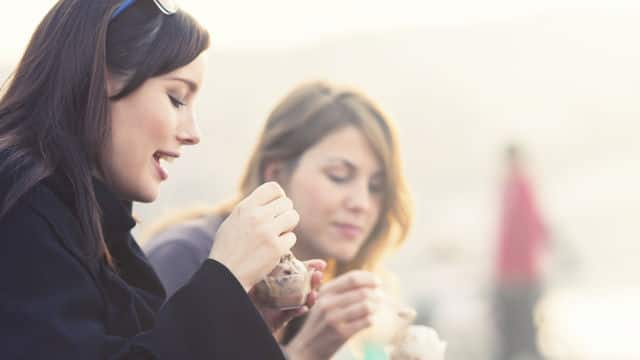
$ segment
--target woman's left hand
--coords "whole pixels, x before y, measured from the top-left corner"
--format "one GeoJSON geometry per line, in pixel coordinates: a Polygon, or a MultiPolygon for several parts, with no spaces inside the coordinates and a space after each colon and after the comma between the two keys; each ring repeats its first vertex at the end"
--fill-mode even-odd
{"type": "Polygon", "coordinates": [[[314,305],[317,298],[317,290],[320,285],[326,265],[325,261],[317,259],[304,262],[308,269],[312,271],[311,282],[311,290],[308,296],[305,305],[297,309],[287,310],[281,310],[269,307],[262,304],[256,300],[255,291],[255,287],[250,290],[249,295],[254,304],[261,314],[273,333],[278,330],[290,320],[299,316],[306,314],[313,305],[314,305]]]}

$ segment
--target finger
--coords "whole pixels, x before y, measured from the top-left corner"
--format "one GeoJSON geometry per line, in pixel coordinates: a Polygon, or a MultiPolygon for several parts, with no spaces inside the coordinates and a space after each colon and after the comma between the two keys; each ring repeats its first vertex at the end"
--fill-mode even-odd
{"type": "Polygon", "coordinates": [[[374,314],[376,307],[373,302],[367,301],[366,302],[354,304],[335,310],[331,316],[341,322],[348,323],[361,320],[374,314]]]}
{"type": "Polygon", "coordinates": [[[290,319],[298,317],[308,313],[309,309],[309,307],[305,305],[295,310],[291,310],[292,312],[290,315],[290,319]]]}
{"type": "Polygon", "coordinates": [[[360,331],[369,327],[373,324],[371,317],[365,317],[358,320],[348,323],[342,324],[342,332],[346,335],[345,337],[349,338],[354,334],[360,331]]]}
{"type": "Polygon", "coordinates": [[[289,198],[285,197],[280,197],[270,202],[264,206],[263,211],[266,217],[271,218],[275,218],[281,215],[289,210],[293,209],[293,203],[289,198]]]}
{"type": "Polygon", "coordinates": [[[317,297],[318,295],[316,291],[311,291],[308,295],[305,303],[308,308],[310,308],[314,306],[317,300],[317,297]]]}
{"type": "Polygon", "coordinates": [[[294,232],[287,232],[279,236],[278,241],[278,242],[280,246],[280,252],[281,252],[280,256],[284,255],[289,252],[291,248],[295,245],[297,238],[294,232]]]}
{"type": "Polygon", "coordinates": [[[328,314],[335,310],[349,306],[353,304],[359,304],[368,301],[379,301],[383,297],[377,292],[368,288],[361,288],[346,292],[334,294],[328,294],[322,291],[318,295],[318,300],[324,302],[323,305],[328,314]]]}
{"type": "Polygon", "coordinates": [[[325,261],[321,259],[314,259],[310,260],[304,261],[305,266],[306,265],[307,269],[313,270],[316,272],[321,272],[325,270],[326,266],[327,265],[325,261]]]}
{"type": "Polygon", "coordinates": [[[322,272],[318,271],[314,271],[311,276],[311,288],[315,290],[317,290],[320,286],[322,282],[323,274],[322,272]]]}
{"type": "Polygon", "coordinates": [[[292,208],[274,219],[273,224],[274,229],[280,234],[287,232],[292,231],[298,223],[300,219],[300,217],[297,211],[292,208]]]}
{"type": "Polygon", "coordinates": [[[355,270],[340,276],[325,284],[322,288],[321,292],[326,292],[339,293],[348,291],[359,288],[377,288],[381,282],[370,272],[355,270]]]}
{"type": "Polygon", "coordinates": [[[276,329],[280,327],[292,319],[303,315],[309,312],[309,308],[306,306],[301,306],[299,308],[281,311],[274,315],[274,319],[272,322],[272,328],[276,329]]]}
{"type": "Polygon", "coordinates": [[[275,182],[268,182],[261,185],[254,190],[245,200],[249,203],[261,206],[269,203],[276,199],[280,198],[285,197],[285,192],[279,184],[275,182]]]}

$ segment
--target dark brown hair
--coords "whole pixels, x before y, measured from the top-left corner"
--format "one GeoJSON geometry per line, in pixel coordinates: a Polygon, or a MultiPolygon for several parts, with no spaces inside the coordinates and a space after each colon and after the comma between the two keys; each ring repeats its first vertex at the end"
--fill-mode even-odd
{"type": "Polygon", "coordinates": [[[162,14],[151,0],[140,0],[113,19],[112,15],[122,0],[58,0],[36,29],[24,54],[12,76],[4,85],[0,105],[0,176],[12,180],[0,201],[0,217],[4,216],[20,198],[39,182],[55,172],[63,174],[72,185],[75,198],[75,211],[85,238],[83,252],[92,259],[104,259],[111,264],[111,257],[104,241],[99,208],[93,188],[92,173],[101,172],[100,154],[110,136],[109,102],[118,100],[133,92],[149,78],[165,74],[190,63],[209,46],[209,34],[191,16],[180,11],[170,16],[162,14]],[[106,79],[108,72],[123,79],[125,84],[121,91],[110,98],[107,93],[106,79]]]}

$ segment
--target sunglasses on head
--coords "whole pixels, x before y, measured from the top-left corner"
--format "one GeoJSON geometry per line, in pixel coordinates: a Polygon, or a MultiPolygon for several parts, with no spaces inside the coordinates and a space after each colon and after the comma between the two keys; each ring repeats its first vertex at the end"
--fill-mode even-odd
{"type": "MultiPolygon", "coordinates": [[[[152,0],[161,12],[167,15],[172,15],[177,12],[178,8],[176,1],[172,0],[152,0]]],[[[124,0],[121,4],[114,12],[111,17],[112,20],[119,15],[128,8],[136,2],[136,0],[124,0]]]]}

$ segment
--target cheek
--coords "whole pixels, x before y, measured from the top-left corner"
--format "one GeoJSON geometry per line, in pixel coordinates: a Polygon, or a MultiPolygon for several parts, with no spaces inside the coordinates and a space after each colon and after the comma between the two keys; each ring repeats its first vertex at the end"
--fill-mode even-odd
{"type": "Polygon", "coordinates": [[[172,111],[153,99],[134,97],[112,104],[110,109],[111,115],[111,135],[101,157],[107,173],[106,177],[112,179],[116,186],[126,187],[139,182],[147,178],[145,174],[149,171],[149,165],[152,160],[152,154],[156,151],[165,147],[172,132],[172,111]],[[150,106],[150,104],[157,104],[157,106],[150,106]]]}
{"type": "Polygon", "coordinates": [[[382,199],[378,199],[374,200],[371,211],[371,217],[373,218],[373,222],[376,222],[380,215],[382,210],[382,199]]]}
{"type": "Polygon", "coordinates": [[[163,93],[154,89],[147,89],[145,88],[127,98],[115,103],[112,108],[114,119],[114,132],[119,131],[126,137],[136,137],[138,141],[162,135],[168,131],[173,121],[172,116],[175,116],[175,112],[169,102],[165,100],[163,93]]]}
{"type": "Polygon", "coordinates": [[[382,211],[382,203],[380,202],[376,202],[372,207],[369,218],[367,222],[368,223],[367,230],[367,234],[366,239],[369,236],[380,219],[382,211]]]}
{"type": "Polygon", "coordinates": [[[166,113],[162,113],[159,109],[148,109],[148,111],[143,111],[146,109],[138,109],[129,112],[126,117],[115,119],[112,130],[114,150],[121,155],[125,153],[134,158],[141,156],[147,157],[165,145],[172,131],[171,122],[166,113]]]}
{"type": "Polygon", "coordinates": [[[154,145],[165,145],[167,140],[175,129],[174,123],[176,122],[171,111],[159,106],[145,109],[145,111],[139,111],[138,116],[131,120],[138,124],[133,124],[136,137],[143,142],[146,140],[154,143],[160,141],[164,143],[154,145]]]}
{"type": "Polygon", "coordinates": [[[319,175],[315,175],[297,179],[291,186],[291,198],[297,211],[300,213],[302,226],[309,223],[324,223],[338,207],[339,201],[336,199],[337,193],[328,182],[319,175]]]}

